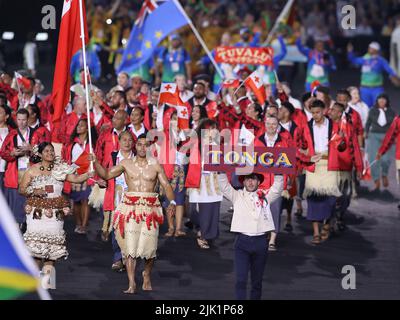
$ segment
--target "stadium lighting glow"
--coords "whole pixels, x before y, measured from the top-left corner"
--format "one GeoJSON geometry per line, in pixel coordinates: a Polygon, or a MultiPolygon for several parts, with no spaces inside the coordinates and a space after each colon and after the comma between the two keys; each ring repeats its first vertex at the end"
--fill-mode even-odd
{"type": "Polygon", "coordinates": [[[14,32],[6,31],[4,33],[3,31],[2,38],[4,40],[13,40],[14,38],[14,34],[15,36],[14,32]]]}
{"type": "Polygon", "coordinates": [[[124,46],[127,42],[127,40],[126,39],[122,39],[122,43],[124,46]]]}
{"type": "Polygon", "coordinates": [[[110,25],[112,24],[112,19],[107,19],[106,22],[109,26],[110,25]]]}
{"type": "Polygon", "coordinates": [[[44,32],[40,33],[39,32],[36,36],[36,41],[47,41],[48,39],[48,33],[44,32]]]}

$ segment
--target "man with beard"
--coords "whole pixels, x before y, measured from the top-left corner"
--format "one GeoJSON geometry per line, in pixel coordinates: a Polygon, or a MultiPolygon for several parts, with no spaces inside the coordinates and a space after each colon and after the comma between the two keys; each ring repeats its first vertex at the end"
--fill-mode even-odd
{"type": "Polygon", "coordinates": [[[192,110],[194,106],[200,106],[206,109],[209,118],[213,120],[217,117],[218,113],[217,108],[217,104],[213,101],[209,100],[206,95],[206,88],[204,84],[200,82],[198,82],[194,84],[193,91],[194,95],[190,100],[189,98],[188,105],[190,106],[190,110],[192,110]]]}

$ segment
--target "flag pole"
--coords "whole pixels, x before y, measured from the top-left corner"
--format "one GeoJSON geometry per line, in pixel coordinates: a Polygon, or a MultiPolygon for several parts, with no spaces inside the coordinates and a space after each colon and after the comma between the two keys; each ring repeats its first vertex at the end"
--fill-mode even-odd
{"type": "Polygon", "coordinates": [[[180,0],[173,0],[177,7],[181,12],[183,14],[196,37],[198,41],[199,41],[213,65],[220,76],[223,80],[225,78],[222,71],[218,65],[215,60],[204,41],[196,28],[190,18],[186,13],[184,9],[181,5],[179,1],[180,0]]]}
{"type": "Polygon", "coordinates": [[[14,71],[14,78],[15,78],[18,90],[18,103],[19,101],[18,110],[19,108],[21,103],[20,98],[20,94],[22,94],[22,92],[18,82],[17,72],[14,71]]]}
{"type": "Polygon", "coordinates": [[[292,6],[294,2],[294,0],[288,0],[284,8],[278,17],[266,40],[263,44],[263,45],[267,45],[271,42],[273,37],[277,30],[281,21],[282,21],[289,11],[292,6]]]}
{"type": "MultiPolygon", "coordinates": [[[[83,14],[83,0],[79,0],[80,19],[81,35],[82,45],[82,49],[84,68],[84,77],[86,101],[87,114],[88,132],[89,144],[89,148],[91,155],[93,152],[92,142],[91,129],[90,119],[89,92],[88,82],[87,75],[88,77],[87,68],[86,54],[85,41],[84,23],[83,14]]],[[[90,170],[93,171],[93,163],[91,160],[90,165],[90,170]]]]}
{"type": "Polygon", "coordinates": [[[243,80],[239,87],[235,90],[234,95],[236,95],[236,94],[239,90],[251,76],[251,74],[244,80],[243,80]]]}

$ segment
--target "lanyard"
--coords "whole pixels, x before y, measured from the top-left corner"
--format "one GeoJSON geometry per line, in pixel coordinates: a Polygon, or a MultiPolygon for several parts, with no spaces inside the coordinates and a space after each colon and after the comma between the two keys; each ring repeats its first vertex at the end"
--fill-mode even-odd
{"type": "Polygon", "coordinates": [[[169,62],[171,63],[175,62],[173,61],[180,62],[181,60],[181,51],[182,49],[180,48],[175,51],[169,52],[169,62]],[[176,58],[173,56],[177,55],[177,57],[176,58]]]}
{"type": "Polygon", "coordinates": [[[22,134],[18,128],[18,134],[22,142],[25,143],[28,141],[29,143],[29,129],[28,127],[26,131],[25,138],[22,134]]]}
{"type": "Polygon", "coordinates": [[[112,134],[112,135],[113,151],[117,151],[119,147],[118,144],[118,139],[116,139],[116,136],[117,134],[114,130],[112,134]]]}

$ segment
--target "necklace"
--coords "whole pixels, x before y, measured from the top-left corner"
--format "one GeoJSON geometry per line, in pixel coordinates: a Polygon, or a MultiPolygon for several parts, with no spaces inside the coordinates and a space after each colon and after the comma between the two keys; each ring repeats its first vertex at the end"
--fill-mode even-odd
{"type": "Polygon", "coordinates": [[[46,169],[43,165],[43,163],[40,167],[41,172],[42,171],[46,171],[44,170],[47,169],[47,171],[51,171],[54,167],[53,163],[52,165],[51,163],[46,169]]]}

